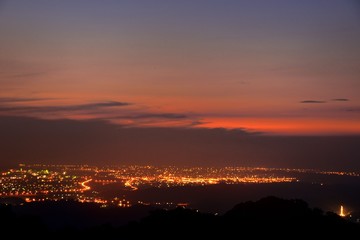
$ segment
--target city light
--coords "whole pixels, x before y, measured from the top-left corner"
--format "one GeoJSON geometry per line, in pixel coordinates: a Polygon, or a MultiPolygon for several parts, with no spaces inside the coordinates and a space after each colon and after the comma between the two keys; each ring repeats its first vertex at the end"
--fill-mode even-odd
{"type": "MultiPolygon", "coordinates": [[[[18,197],[23,198],[26,202],[37,201],[48,201],[71,200],[82,202],[90,202],[99,203],[103,207],[111,206],[128,207],[132,205],[123,195],[112,199],[103,197],[99,193],[104,186],[112,184],[114,189],[118,189],[124,192],[129,191],[136,191],[147,188],[165,188],[181,186],[201,186],[221,184],[255,184],[288,183],[302,181],[298,177],[302,174],[314,174],[359,177],[359,173],[353,172],[320,171],[311,169],[300,169],[252,167],[184,167],[168,166],[164,167],[132,165],[122,166],[111,166],[101,167],[85,165],[48,165],[34,164],[32,165],[22,164],[17,168],[1,172],[0,177],[0,197],[18,197]]],[[[340,216],[344,216],[343,206],[341,206],[340,216]]],[[[143,204],[148,204],[140,199],[136,199],[143,204]]],[[[319,182],[319,186],[324,184],[319,182]]],[[[176,205],[181,203],[171,203],[176,205]]]]}

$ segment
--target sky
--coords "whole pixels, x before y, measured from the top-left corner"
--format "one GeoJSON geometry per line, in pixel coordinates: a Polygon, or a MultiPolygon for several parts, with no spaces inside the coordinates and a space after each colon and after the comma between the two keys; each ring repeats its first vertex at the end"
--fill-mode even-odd
{"type": "MultiPolygon", "coordinates": [[[[360,4],[357,0],[244,0],[240,1],[230,0],[169,1],[163,0],[52,0],[0,0],[0,119],[2,131],[12,129],[17,132],[0,139],[7,147],[6,157],[18,160],[25,157],[17,152],[28,153],[26,157],[35,159],[36,153],[24,151],[24,145],[32,146],[28,133],[43,143],[49,142],[50,135],[44,135],[42,125],[67,126],[73,133],[69,138],[77,139],[82,129],[111,140],[110,145],[116,142],[109,131],[105,131],[109,136],[97,130],[104,126],[118,130],[130,139],[140,131],[142,138],[145,133],[163,136],[156,140],[159,145],[175,138],[184,140],[176,146],[185,144],[196,136],[202,136],[199,141],[207,141],[208,134],[219,144],[228,141],[227,135],[252,136],[266,136],[270,139],[280,139],[286,145],[285,139],[318,139],[324,151],[330,147],[324,142],[346,138],[352,141],[360,135],[360,4]],[[29,124],[33,129],[22,129],[29,124]],[[18,136],[18,140],[10,140],[14,136],[18,136]]],[[[183,150],[195,155],[188,159],[205,158],[198,147],[190,147],[183,150]]],[[[234,148],[232,159],[243,155],[234,148]]],[[[232,144],[239,144],[238,139],[230,137],[232,144]]],[[[64,142],[54,142],[59,150],[64,142]]],[[[218,154],[224,154],[228,146],[224,146],[218,154]]],[[[38,159],[52,158],[46,154],[38,159]]],[[[58,139],[60,133],[56,132],[53,137],[58,139]]],[[[305,150],[301,147],[292,154],[305,150]]],[[[134,142],[129,148],[138,148],[134,142]]],[[[115,158],[119,155],[113,154],[108,158],[115,158]]],[[[277,161],[281,158],[277,155],[273,159],[277,161]]],[[[346,151],[340,147],[339,154],[346,151]]]]}
{"type": "Polygon", "coordinates": [[[263,1],[257,0],[231,1],[173,1],[57,0],[53,1],[37,0],[0,1],[0,114],[5,115],[18,115],[49,119],[101,119],[128,126],[239,128],[251,131],[275,134],[359,134],[360,128],[360,5],[357,1],[337,0],[285,0],[263,1]]]}

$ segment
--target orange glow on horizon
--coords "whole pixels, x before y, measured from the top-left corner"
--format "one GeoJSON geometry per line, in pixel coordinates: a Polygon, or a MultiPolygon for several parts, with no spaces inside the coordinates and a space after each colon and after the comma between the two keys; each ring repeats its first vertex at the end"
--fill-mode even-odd
{"type": "Polygon", "coordinates": [[[360,134],[360,122],[356,119],[328,119],[292,118],[288,119],[266,118],[208,118],[203,121],[206,122],[198,127],[215,128],[221,128],[234,129],[239,128],[250,131],[274,134],[289,135],[295,134],[298,135],[309,135],[313,134],[320,135],[347,134],[345,135],[360,134]]]}
{"type": "Polygon", "coordinates": [[[122,125],[130,127],[146,127],[183,128],[181,127],[210,128],[241,129],[252,132],[259,132],[267,134],[294,135],[353,135],[360,134],[360,118],[357,114],[346,117],[332,112],[319,113],[320,115],[311,117],[309,116],[287,117],[281,116],[277,117],[274,113],[279,112],[280,106],[275,106],[270,110],[263,112],[261,116],[257,116],[258,110],[256,107],[258,103],[253,103],[254,111],[249,111],[250,107],[248,104],[249,115],[255,114],[256,117],[246,117],[226,116],[230,109],[221,109],[219,105],[233,106],[233,104],[226,104],[222,101],[215,103],[211,101],[207,102],[194,102],[191,106],[192,98],[187,99],[182,102],[177,97],[169,98],[164,102],[171,102],[171,107],[168,104],[160,105],[155,104],[162,98],[153,98],[150,102],[149,98],[137,96],[132,98],[128,97],[123,98],[109,98],[113,101],[130,103],[120,107],[110,106],[100,109],[90,110],[82,109],[66,111],[66,107],[79,106],[100,102],[107,102],[106,100],[100,101],[105,97],[99,93],[93,101],[87,94],[75,97],[68,93],[69,98],[65,97],[61,98],[56,95],[52,96],[46,94],[36,97],[47,99],[43,101],[34,101],[7,103],[11,107],[31,107],[38,108],[50,106],[59,106],[64,108],[64,110],[50,111],[11,111],[8,113],[5,112],[1,115],[24,116],[54,120],[59,119],[80,120],[78,121],[95,119],[108,121],[114,124],[122,125]],[[161,115],[177,114],[185,117],[161,117],[161,115]],[[215,116],[206,112],[210,107],[214,107],[215,116]],[[182,107],[192,110],[185,112],[181,110],[182,107]],[[144,102],[149,101],[150,107],[140,102],[144,102]],[[151,119],[146,119],[147,114],[152,115],[151,119]],[[144,119],[135,117],[142,115],[146,117],[144,119]],[[186,105],[181,107],[181,103],[186,105]]]}

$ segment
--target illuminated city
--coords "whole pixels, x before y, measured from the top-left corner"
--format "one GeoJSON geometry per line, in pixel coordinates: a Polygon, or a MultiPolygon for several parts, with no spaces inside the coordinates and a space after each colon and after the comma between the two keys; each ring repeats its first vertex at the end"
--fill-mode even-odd
{"type": "MultiPolygon", "coordinates": [[[[0,197],[16,197],[23,198],[26,202],[39,201],[47,201],[72,200],[83,202],[92,202],[101,204],[102,207],[112,206],[125,207],[130,207],[133,203],[126,199],[126,195],[116,196],[110,198],[101,195],[102,189],[106,186],[110,185],[114,188],[126,193],[132,191],[149,188],[166,188],[184,186],[202,186],[220,184],[262,184],[294,182],[298,182],[302,181],[300,174],[330,175],[341,176],[360,177],[359,173],[353,172],[318,171],[310,169],[263,168],[239,167],[226,167],[222,168],[208,167],[191,167],[183,168],[172,166],[162,167],[134,165],[117,167],[114,166],[102,167],[83,165],[46,165],[36,164],[32,165],[20,164],[18,168],[10,169],[1,173],[0,184],[1,182],[0,197]]],[[[145,204],[142,199],[138,199],[136,203],[145,204]]]]}

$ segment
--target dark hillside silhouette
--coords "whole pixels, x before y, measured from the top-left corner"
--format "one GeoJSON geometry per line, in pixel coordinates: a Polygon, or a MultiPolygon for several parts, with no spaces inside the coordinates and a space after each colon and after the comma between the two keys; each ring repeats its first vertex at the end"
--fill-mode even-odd
{"type": "Polygon", "coordinates": [[[246,236],[254,238],[265,237],[274,237],[284,239],[319,237],[323,238],[337,236],[355,238],[360,235],[360,224],[351,222],[331,212],[324,213],[321,209],[311,209],[305,201],[298,199],[286,199],[270,196],[256,201],[249,201],[238,204],[222,215],[211,213],[202,213],[197,210],[180,207],[171,210],[159,209],[151,210],[148,216],[136,221],[130,221],[126,224],[118,226],[113,224],[110,220],[116,219],[116,214],[120,219],[125,212],[97,208],[93,205],[84,205],[71,202],[64,202],[60,204],[43,207],[48,210],[58,207],[57,211],[66,211],[65,215],[61,216],[66,223],[66,215],[71,215],[67,207],[81,215],[85,214],[87,218],[96,218],[96,225],[81,227],[69,224],[55,229],[46,222],[43,217],[44,211],[38,211],[39,215],[18,212],[14,213],[11,205],[0,205],[0,223],[2,227],[2,234],[7,234],[18,237],[37,236],[38,239],[47,239],[52,238],[62,239],[75,237],[82,238],[99,237],[103,239],[143,239],[144,237],[154,239],[192,239],[196,238],[221,239],[242,239],[246,236]]]}

